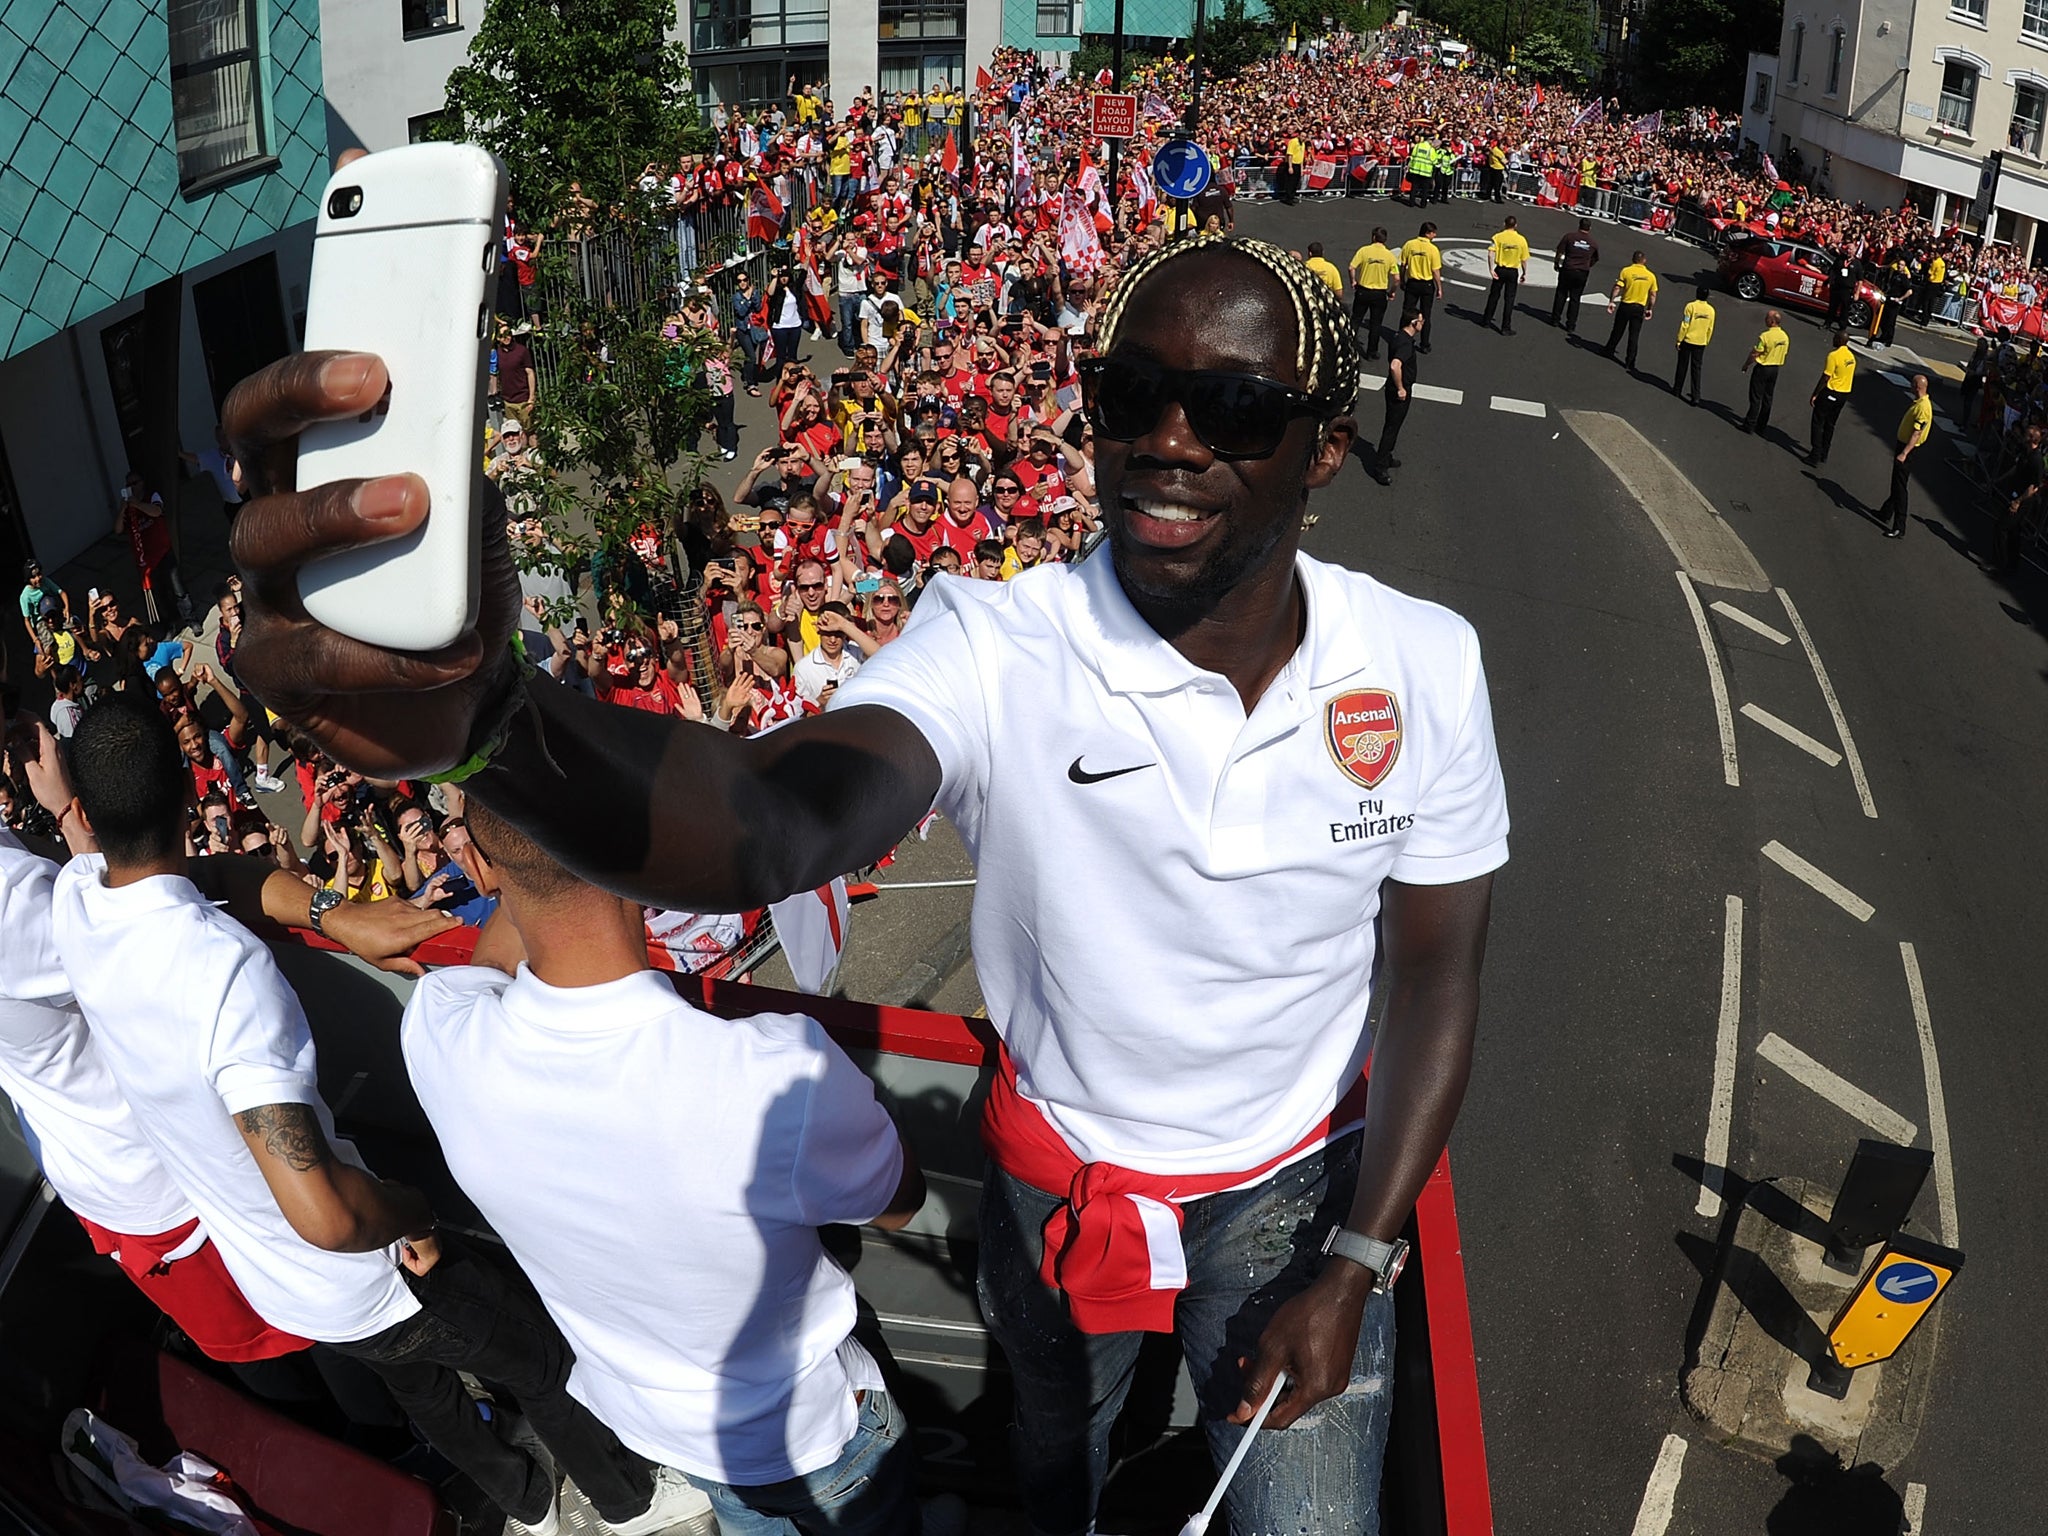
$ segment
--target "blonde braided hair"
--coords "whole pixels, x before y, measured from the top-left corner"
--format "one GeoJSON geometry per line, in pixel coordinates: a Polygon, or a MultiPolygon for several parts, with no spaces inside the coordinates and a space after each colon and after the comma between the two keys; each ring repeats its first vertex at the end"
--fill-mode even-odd
{"type": "Polygon", "coordinates": [[[1246,236],[1202,234],[1175,241],[1141,258],[1114,285],[1104,301],[1098,324],[1099,350],[1106,355],[1113,347],[1130,301],[1144,281],[1168,263],[1197,252],[1220,249],[1254,261],[1278,280],[1294,308],[1297,330],[1295,365],[1299,386],[1326,418],[1351,412],[1355,405],[1362,357],[1356,331],[1337,294],[1302,263],[1272,243],[1246,236]]]}

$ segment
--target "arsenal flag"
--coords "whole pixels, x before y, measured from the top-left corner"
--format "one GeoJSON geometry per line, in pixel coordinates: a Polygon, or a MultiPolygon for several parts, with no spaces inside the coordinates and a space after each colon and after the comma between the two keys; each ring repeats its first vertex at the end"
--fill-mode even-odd
{"type": "Polygon", "coordinates": [[[757,182],[749,194],[747,218],[747,235],[750,240],[771,244],[781,237],[784,206],[765,182],[757,182]]]}
{"type": "Polygon", "coordinates": [[[949,177],[957,174],[959,163],[959,149],[950,129],[947,134],[941,159],[942,170],[949,177]]]}
{"type": "Polygon", "coordinates": [[[798,990],[814,995],[824,995],[835,975],[846,944],[850,900],[843,876],[816,890],[801,892],[772,905],[769,909],[798,990]]]}
{"type": "Polygon", "coordinates": [[[994,80],[985,67],[978,65],[976,69],[975,82],[977,91],[988,91],[994,84],[994,80]]]}

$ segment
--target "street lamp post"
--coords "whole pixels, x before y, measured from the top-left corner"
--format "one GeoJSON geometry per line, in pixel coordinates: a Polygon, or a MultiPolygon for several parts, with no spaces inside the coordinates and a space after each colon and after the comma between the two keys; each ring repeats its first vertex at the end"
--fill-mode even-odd
{"type": "Polygon", "coordinates": [[[1202,59],[1201,54],[1204,20],[1205,0],[1195,0],[1191,61],[1192,76],[1190,100],[1184,127],[1185,137],[1197,139],[1202,83],[1202,59]]]}

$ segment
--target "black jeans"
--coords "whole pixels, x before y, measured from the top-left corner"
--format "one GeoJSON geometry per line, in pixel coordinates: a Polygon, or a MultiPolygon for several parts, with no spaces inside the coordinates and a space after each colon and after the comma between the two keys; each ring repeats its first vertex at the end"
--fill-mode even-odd
{"type": "Polygon", "coordinates": [[[1581,302],[1589,274],[1565,269],[1558,272],[1558,286],[1553,300],[1552,325],[1560,324],[1569,332],[1575,332],[1578,322],[1581,302]]]}
{"type": "Polygon", "coordinates": [[[1612,330],[1602,352],[1612,358],[1625,333],[1627,339],[1626,366],[1633,370],[1636,366],[1641,332],[1646,314],[1645,306],[1639,304],[1621,303],[1616,306],[1612,330]]]}
{"type": "Polygon", "coordinates": [[[1674,394],[1683,394],[1696,404],[1700,394],[1701,371],[1705,349],[1704,345],[1680,343],[1672,387],[1674,394]],[[1689,376],[1689,390],[1686,384],[1689,376]]]}
{"type": "Polygon", "coordinates": [[[1810,444],[1813,458],[1816,463],[1825,461],[1829,453],[1837,422],[1845,405],[1847,395],[1822,389],[1814,402],[1810,434],[1810,444]]]}
{"type": "Polygon", "coordinates": [[[1383,430],[1378,447],[1377,467],[1383,474],[1389,469],[1401,428],[1411,404],[1412,394],[1407,398],[1398,397],[1390,380],[1384,391],[1386,412],[1383,430]]]}
{"type": "Polygon", "coordinates": [[[1748,407],[1742,424],[1743,430],[1761,432],[1767,427],[1774,397],[1780,366],[1752,366],[1750,374],[1748,407]]]}
{"type": "Polygon", "coordinates": [[[1889,494],[1879,512],[1888,515],[1888,527],[1891,532],[1902,534],[1908,512],[1910,473],[1910,455],[1903,461],[1899,459],[1895,450],[1892,456],[1889,494]]]}
{"type": "Polygon", "coordinates": [[[1433,308],[1436,295],[1434,281],[1427,279],[1419,279],[1403,289],[1403,315],[1421,312],[1424,324],[1417,338],[1418,349],[1425,351],[1429,350],[1433,324],[1433,308]]]}
{"type": "Polygon", "coordinates": [[[501,1438],[482,1417],[457,1373],[462,1370],[514,1395],[536,1434],[604,1519],[625,1522],[647,1511],[653,1494],[653,1465],[629,1450],[566,1390],[574,1355],[556,1325],[524,1282],[476,1249],[444,1232],[441,1236],[442,1258],[425,1277],[406,1276],[422,1310],[371,1338],[331,1347],[371,1365],[428,1440],[506,1513],[529,1524],[542,1519],[553,1496],[553,1474],[526,1451],[501,1438]]]}
{"type": "Polygon", "coordinates": [[[1484,323],[1492,323],[1497,304],[1502,308],[1502,333],[1512,331],[1517,291],[1520,278],[1519,270],[1503,268],[1492,279],[1484,312],[1484,323]]]}
{"type": "Polygon", "coordinates": [[[1355,327],[1359,330],[1365,345],[1364,357],[1371,360],[1377,357],[1387,308],[1389,303],[1389,293],[1385,290],[1377,291],[1361,288],[1355,291],[1353,313],[1355,327]]]}

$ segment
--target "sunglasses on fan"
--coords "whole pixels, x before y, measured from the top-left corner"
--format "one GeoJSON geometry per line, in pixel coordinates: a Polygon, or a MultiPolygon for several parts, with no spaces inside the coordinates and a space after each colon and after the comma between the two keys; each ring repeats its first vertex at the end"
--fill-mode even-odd
{"type": "Polygon", "coordinates": [[[1217,458],[1229,460],[1260,459],[1275,453],[1295,417],[1322,414],[1307,393],[1257,375],[1221,371],[1168,369],[1136,357],[1107,356],[1082,360],[1079,366],[1088,421],[1101,436],[1130,443],[1154,430],[1168,403],[1179,403],[1195,433],[1217,458]]]}

